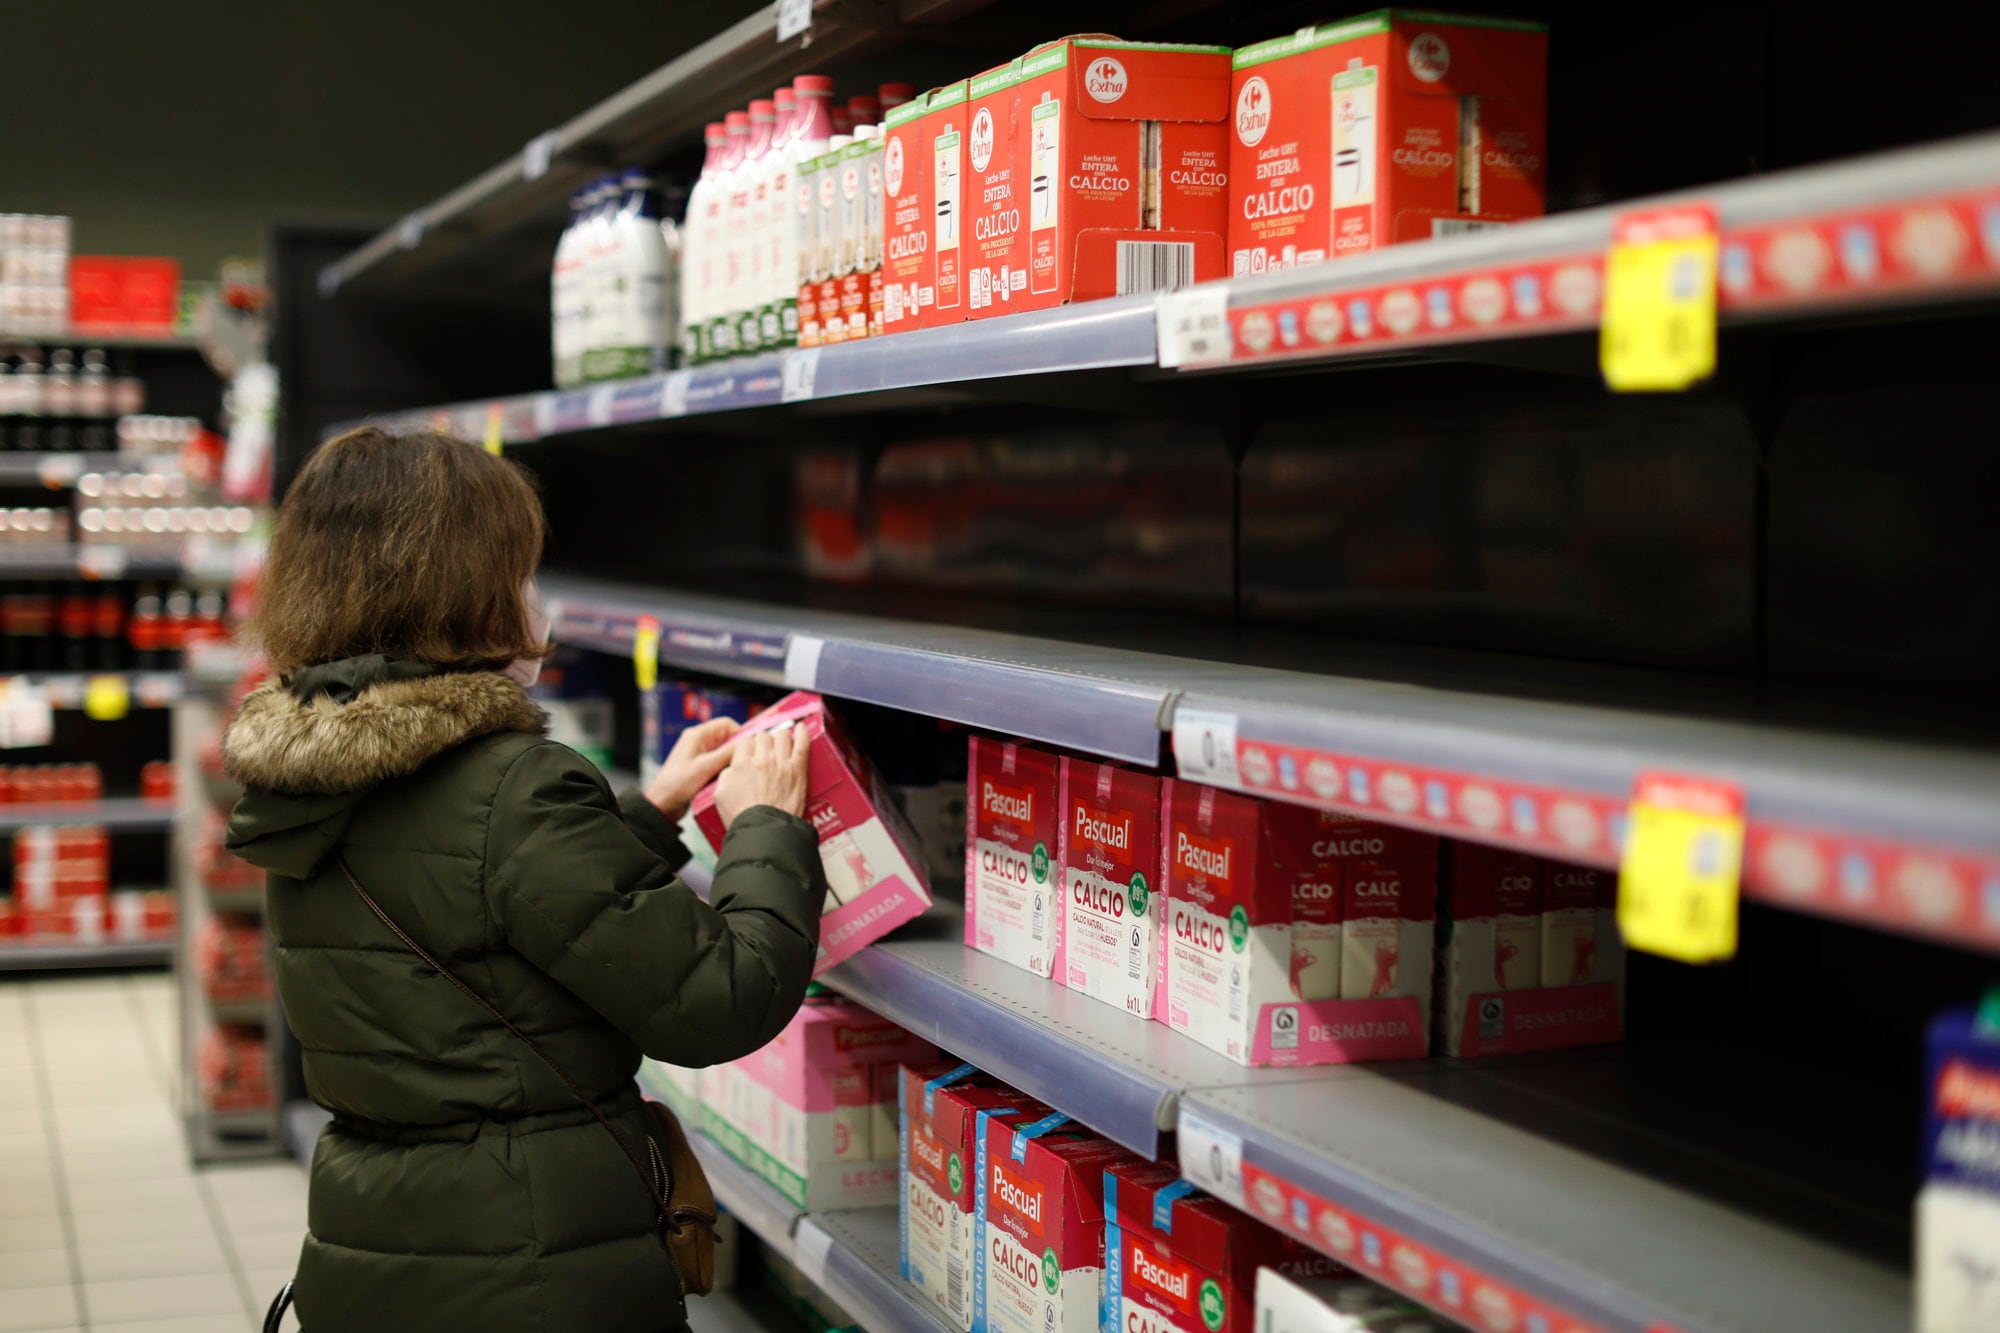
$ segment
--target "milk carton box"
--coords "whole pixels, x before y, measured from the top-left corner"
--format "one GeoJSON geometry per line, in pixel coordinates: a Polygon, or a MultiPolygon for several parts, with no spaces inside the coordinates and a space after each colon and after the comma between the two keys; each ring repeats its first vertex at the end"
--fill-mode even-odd
{"type": "Polygon", "coordinates": [[[1016,1107],[979,1111],[977,1130],[977,1247],[975,1265],[974,1333],[1084,1333],[1097,1329],[1104,1280],[1104,1225],[1102,1173],[1108,1167],[1136,1160],[1132,1154],[1056,1113],[1031,1119],[1016,1107]]]}
{"type": "Polygon", "coordinates": [[[1461,1326],[1423,1309],[1389,1289],[1357,1276],[1308,1277],[1264,1267],[1256,1275],[1256,1327],[1259,1333],[1460,1333],[1461,1326]]]}
{"type": "Polygon", "coordinates": [[[1170,1163],[1134,1162],[1111,1167],[1104,1174],[1106,1229],[1106,1281],[1101,1327],[1131,1333],[1252,1333],[1254,1322],[1256,1276],[1260,1267],[1280,1268],[1307,1276],[1346,1272],[1342,1265],[1190,1186],[1170,1163]]]}
{"type": "Polygon", "coordinates": [[[897,1146],[893,1131],[878,1142],[874,1133],[876,1096],[887,1087],[877,1068],[934,1060],[935,1047],[853,1003],[831,998],[806,1005],[774,1041],[754,1054],[724,1067],[722,1094],[712,1100],[706,1128],[722,1147],[800,1207],[808,1210],[888,1206],[898,1195],[897,1146]]]}
{"type": "MultiPolygon", "coordinates": [[[[825,971],[928,908],[931,898],[924,859],[892,796],[819,695],[796,691],[749,721],[739,735],[796,726],[805,728],[811,739],[806,816],[818,833],[828,889],[815,974],[825,971]]],[[[689,813],[711,847],[722,846],[724,829],[711,786],[697,796],[689,813]]]]}
{"type": "Polygon", "coordinates": [[[968,123],[968,80],[945,85],[931,92],[919,135],[930,151],[929,205],[933,228],[930,239],[931,259],[919,323],[923,328],[952,323],[965,319],[965,271],[964,220],[970,204],[966,189],[964,145],[968,123]]]}
{"type": "MultiPolygon", "coordinates": [[[[1311,852],[1317,839],[1317,812],[1170,779],[1163,780],[1165,920],[1165,1008],[1168,1025],[1245,1065],[1297,1065],[1421,1055],[1427,1046],[1425,1011],[1429,985],[1392,967],[1386,989],[1376,991],[1376,960],[1371,949],[1361,998],[1303,1000],[1294,992],[1294,890],[1301,876],[1324,877],[1328,866],[1311,852]]],[[[1372,913],[1381,899],[1376,893],[1356,895],[1343,879],[1343,904],[1363,899],[1372,913]]],[[[1340,988],[1351,993],[1347,973],[1354,965],[1344,937],[1340,988]]],[[[1392,919],[1398,950],[1407,939],[1400,915],[1392,919]]],[[[1337,867],[1350,880],[1366,862],[1337,867]]],[[[1398,882],[1396,902],[1416,901],[1398,882]]],[[[1414,917],[1409,933],[1415,973],[1414,917]]]]}
{"type": "Polygon", "coordinates": [[[1060,762],[1054,754],[1012,742],[973,736],[968,745],[965,944],[1044,977],[1054,975],[1062,949],[1060,762]]]}
{"type": "Polygon", "coordinates": [[[1541,953],[1541,983],[1545,988],[1583,985],[1598,978],[1600,908],[1614,893],[1615,875],[1589,867],[1550,862],[1545,873],[1541,953]]]}
{"type": "Polygon", "coordinates": [[[1542,214],[1546,175],[1546,27],[1537,23],[1404,10],[1383,10],[1237,49],[1232,57],[1230,271],[1238,275],[1327,261],[1406,241],[1447,236],[1542,214]]]}
{"type": "Polygon", "coordinates": [[[1159,924],[1166,912],[1160,892],[1160,779],[1119,766],[1063,757],[1060,768],[1060,795],[1062,888],[1061,967],[1056,975],[1067,985],[1144,1019],[1159,1012],[1164,977],[1159,958],[1159,924]]]}
{"type": "Polygon", "coordinates": [[[1427,995],[1430,964],[1428,923],[1434,896],[1438,841],[1435,836],[1330,811],[1316,813],[1308,867],[1294,882],[1294,991],[1301,999],[1364,998],[1377,994],[1427,995]],[[1388,947],[1388,972],[1385,978],[1377,945],[1388,947]]]}
{"type": "Polygon", "coordinates": [[[1229,51],[1221,47],[1130,42],[1090,35],[1054,41],[972,81],[972,113],[966,145],[968,186],[987,211],[973,205],[970,316],[1043,308],[1078,300],[1173,288],[1224,274],[1228,197],[1229,51]]]}
{"type": "Polygon", "coordinates": [[[931,195],[933,151],[924,131],[931,98],[941,91],[932,89],[885,113],[882,163],[884,196],[883,331],[892,333],[920,327],[924,309],[935,301],[935,252],[932,245],[936,224],[931,195]]]}
{"type": "Polygon", "coordinates": [[[973,1280],[978,1249],[975,1198],[978,1181],[976,1135],[979,1111],[1015,1107],[1033,1120],[1048,1114],[1048,1109],[964,1063],[905,1066],[899,1072],[902,1190],[898,1229],[902,1278],[933,1301],[956,1328],[970,1331],[974,1317],[973,1280]]]}
{"type": "Polygon", "coordinates": [[[1358,999],[1397,995],[1417,996],[1428,1014],[1435,912],[1435,877],[1420,866],[1392,861],[1355,861],[1345,867],[1343,901],[1341,991],[1343,998],[1358,999]]]}
{"type": "Polygon", "coordinates": [[[2000,1207],[2000,991],[1989,995],[1978,1013],[1969,1009],[1945,1013],[1931,1025],[1928,1043],[1925,1149],[1926,1178],[1918,1197],[1916,1217],[1916,1333],[1980,1333],[2000,1327],[2000,1207]]]}

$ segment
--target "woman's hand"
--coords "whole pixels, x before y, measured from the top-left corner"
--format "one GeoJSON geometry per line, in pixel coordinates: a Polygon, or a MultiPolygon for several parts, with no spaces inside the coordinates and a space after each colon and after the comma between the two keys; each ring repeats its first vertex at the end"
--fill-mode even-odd
{"type": "Polygon", "coordinates": [[[732,758],[717,785],[716,805],[727,829],[745,809],[764,804],[803,818],[805,808],[811,740],[805,726],[794,725],[779,733],[761,732],[741,738],[732,746],[732,758]]]}
{"type": "Polygon", "coordinates": [[[647,799],[669,819],[677,821],[684,816],[694,796],[729,765],[733,756],[728,744],[740,725],[731,718],[716,718],[687,729],[681,734],[646,792],[647,799]]]}

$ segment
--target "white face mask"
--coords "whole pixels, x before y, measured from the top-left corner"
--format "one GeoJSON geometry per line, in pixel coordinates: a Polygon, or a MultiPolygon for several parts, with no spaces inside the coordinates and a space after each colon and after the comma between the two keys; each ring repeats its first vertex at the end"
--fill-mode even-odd
{"type": "MultiPolygon", "coordinates": [[[[530,641],[544,644],[548,639],[551,625],[537,582],[531,577],[523,586],[523,600],[527,616],[530,641]]],[[[525,689],[533,686],[538,680],[542,665],[541,658],[523,658],[510,663],[502,673],[525,689]]]]}

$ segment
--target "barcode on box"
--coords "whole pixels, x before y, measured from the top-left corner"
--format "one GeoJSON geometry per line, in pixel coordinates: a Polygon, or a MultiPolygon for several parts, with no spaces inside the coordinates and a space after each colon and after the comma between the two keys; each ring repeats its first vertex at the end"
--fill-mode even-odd
{"type": "Polygon", "coordinates": [[[969,1303],[965,1289],[965,1263],[960,1255],[953,1253],[947,1257],[947,1272],[946,1309],[963,1322],[963,1315],[969,1312],[969,1303]]]}
{"type": "Polygon", "coordinates": [[[1121,241],[1117,243],[1116,266],[1116,291],[1118,295],[1175,290],[1193,284],[1194,278],[1195,247],[1192,242],[1157,242],[1121,241]]]}
{"type": "Polygon", "coordinates": [[[1503,229],[1510,224],[1498,221],[1474,219],[1438,217],[1432,221],[1432,238],[1439,238],[1473,233],[1481,231],[1503,229]]]}

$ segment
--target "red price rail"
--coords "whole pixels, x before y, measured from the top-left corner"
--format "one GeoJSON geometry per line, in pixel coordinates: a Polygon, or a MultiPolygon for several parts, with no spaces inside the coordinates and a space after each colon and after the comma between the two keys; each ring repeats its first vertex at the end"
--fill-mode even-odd
{"type": "Polygon", "coordinates": [[[1416,351],[1483,340],[1595,329],[1603,316],[1604,258],[1617,218],[1630,211],[1699,202],[1716,208],[1721,234],[1717,300],[1722,319],[1736,320],[1961,301],[2000,292],[2000,134],[1985,135],[1719,184],[1708,189],[1565,213],[1444,242],[1399,246],[1331,264],[1226,280],[1228,356],[1206,367],[1416,351]]]}

